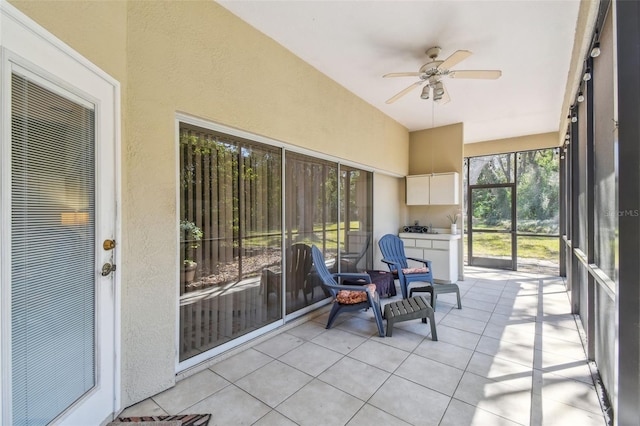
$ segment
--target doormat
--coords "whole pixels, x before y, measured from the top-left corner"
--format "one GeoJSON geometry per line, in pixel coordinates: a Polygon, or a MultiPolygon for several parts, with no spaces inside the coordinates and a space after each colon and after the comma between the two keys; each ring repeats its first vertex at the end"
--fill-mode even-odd
{"type": "Polygon", "coordinates": [[[133,423],[140,423],[145,422],[152,425],[155,421],[159,426],[164,423],[173,422],[180,422],[176,424],[183,426],[207,426],[212,414],[194,414],[192,415],[177,415],[155,416],[148,416],[126,417],[118,418],[113,422],[108,425],[116,425],[119,423],[124,423],[128,422],[133,423]]]}

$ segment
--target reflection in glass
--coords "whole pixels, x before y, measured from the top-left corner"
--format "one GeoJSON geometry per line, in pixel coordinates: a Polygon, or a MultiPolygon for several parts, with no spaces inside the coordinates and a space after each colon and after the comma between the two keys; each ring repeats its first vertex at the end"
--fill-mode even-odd
{"type": "Polygon", "coordinates": [[[346,166],[340,166],[341,174],[340,233],[340,272],[358,272],[372,269],[373,260],[372,237],[372,208],[373,174],[368,172],[346,166]]]}
{"type": "Polygon", "coordinates": [[[281,267],[281,153],[279,149],[220,134],[181,123],[180,134],[180,255],[181,265],[180,292],[180,361],[184,360],[282,318],[279,277],[268,273],[281,267]]]}
{"type": "Polygon", "coordinates": [[[353,270],[371,268],[372,260],[371,236],[372,224],[372,173],[345,166],[339,173],[339,164],[287,151],[284,174],[282,168],[282,151],[274,147],[182,123],[180,127],[180,271],[180,361],[185,360],[283,318],[283,313],[290,314],[328,298],[313,270],[310,249],[315,243],[327,257],[327,266],[335,273],[340,267],[353,270]],[[282,223],[282,205],[283,183],[286,202],[284,206],[286,228],[282,223]]]}
{"type": "Polygon", "coordinates": [[[335,271],[338,248],[338,177],[337,164],[296,153],[287,152],[285,176],[286,221],[285,244],[287,253],[286,312],[288,314],[310,305],[327,297],[320,284],[319,279],[311,272],[310,246],[317,245],[329,260],[330,265],[335,271]]]}

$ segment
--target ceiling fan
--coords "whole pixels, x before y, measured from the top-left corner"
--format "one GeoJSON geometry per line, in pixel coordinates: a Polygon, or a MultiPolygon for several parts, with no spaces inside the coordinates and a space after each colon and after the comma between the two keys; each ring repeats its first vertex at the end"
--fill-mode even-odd
{"type": "Polygon", "coordinates": [[[437,102],[444,103],[449,102],[450,99],[447,91],[441,79],[444,77],[464,79],[496,79],[500,77],[502,73],[500,70],[449,70],[463,60],[470,56],[472,52],[465,50],[459,50],[455,52],[443,61],[436,59],[442,49],[439,47],[432,47],[425,52],[431,61],[423,65],[418,72],[406,72],[390,73],[383,75],[383,78],[398,77],[419,77],[419,80],[390,98],[385,103],[391,104],[414,89],[426,83],[421,94],[421,99],[429,99],[431,90],[433,93],[433,100],[437,102]]]}

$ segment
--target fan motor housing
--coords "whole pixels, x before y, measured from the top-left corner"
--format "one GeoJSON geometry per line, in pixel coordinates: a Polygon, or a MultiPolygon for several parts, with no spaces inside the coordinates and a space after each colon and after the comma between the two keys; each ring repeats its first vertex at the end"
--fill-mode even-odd
{"type": "Polygon", "coordinates": [[[441,48],[437,46],[433,47],[432,47],[426,50],[426,54],[429,58],[434,59],[440,54],[441,50],[441,48]]]}
{"type": "Polygon", "coordinates": [[[437,67],[444,62],[443,61],[432,61],[428,63],[423,65],[419,70],[420,73],[424,73],[428,76],[436,75],[441,74],[441,69],[440,71],[437,67]]]}

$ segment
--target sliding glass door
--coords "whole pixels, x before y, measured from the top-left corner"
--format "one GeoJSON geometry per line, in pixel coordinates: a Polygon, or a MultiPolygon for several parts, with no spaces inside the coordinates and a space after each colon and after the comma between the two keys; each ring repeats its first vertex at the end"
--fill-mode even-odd
{"type": "Polygon", "coordinates": [[[311,246],[316,245],[322,250],[331,271],[371,269],[372,260],[372,173],[352,167],[277,147],[270,144],[211,130],[193,123],[179,122],[179,263],[180,273],[178,285],[180,297],[179,362],[197,362],[208,356],[203,353],[221,346],[230,347],[242,336],[259,334],[328,302],[328,297],[312,267],[311,246]]]}
{"type": "Polygon", "coordinates": [[[331,262],[330,268],[335,268],[337,259],[338,239],[338,164],[291,152],[286,152],[286,190],[285,194],[286,218],[285,245],[286,256],[285,261],[288,273],[286,281],[286,313],[290,314],[327,297],[315,275],[311,273],[311,263],[310,250],[312,245],[317,245],[331,262]]]}
{"type": "Polygon", "coordinates": [[[282,155],[279,149],[238,138],[233,138],[208,130],[181,123],[180,134],[180,267],[180,361],[199,354],[282,318],[279,302],[280,286],[266,271],[281,269],[281,174],[282,155]]]}

